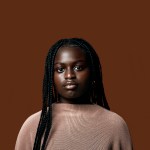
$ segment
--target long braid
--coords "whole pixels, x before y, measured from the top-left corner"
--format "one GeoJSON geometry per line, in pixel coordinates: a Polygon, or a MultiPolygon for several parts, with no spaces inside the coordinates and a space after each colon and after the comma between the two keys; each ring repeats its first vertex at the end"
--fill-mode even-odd
{"type": "MultiPolygon", "coordinates": [[[[43,134],[45,129],[46,124],[45,120],[47,111],[47,101],[48,95],[47,97],[48,92],[48,88],[47,90],[48,84],[48,79],[47,75],[48,73],[47,69],[46,69],[45,68],[45,73],[43,83],[43,106],[41,114],[41,116],[37,131],[35,140],[34,145],[34,146],[33,150],[40,150],[41,140],[43,134]]],[[[47,68],[47,65],[46,67],[47,68]]]]}
{"type": "Polygon", "coordinates": [[[48,69],[49,67],[50,72],[49,77],[51,85],[50,83],[49,87],[49,91],[48,95],[49,93],[48,103],[49,109],[48,107],[47,118],[47,124],[45,133],[43,142],[42,146],[42,150],[44,150],[46,146],[46,143],[48,138],[52,123],[52,102],[54,101],[53,98],[54,98],[53,95],[53,83],[54,85],[53,81],[53,77],[54,67],[53,69],[55,56],[57,52],[57,51],[61,45],[61,43],[52,51],[51,49],[52,53],[53,51],[52,56],[50,60],[52,61],[48,61],[52,63],[50,64],[49,62],[49,66],[48,69]],[[51,65],[51,68],[50,66],[51,65]]]}
{"type": "Polygon", "coordinates": [[[40,150],[41,145],[41,141],[43,134],[45,130],[46,125],[47,109],[48,92],[49,82],[48,75],[49,73],[47,68],[48,64],[47,62],[49,61],[50,54],[49,57],[47,57],[45,68],[45,71],[43,83],[43,106],[41,114],[41,116],[37,131],[35,140],[34,145],[34,146],[33,150],[40,150]]]}
{"type": "Polygon", "coordinates": [[[62,42],[60,41],[55,45],[51,47],[48,54],[45,65],[45,72],[43,82],[43,106],[39,123],[37,130],[36,136],[35,139],[34,146],[33,150],[40,150],[41,146],[41,143],[43,135],[44,135],[44,138],[42,146],[42,150],[44,150],[46,145],[46,142],[48,137],[52,122],[52,106],[51,106],[53,99],[52,89],[53,83],[53,66],[54,58],[58,49],[61,45],[62,42]],[[45,135],[44,133],[45,131],[45,135]]]}
{"type": "Polygon", "coordinates": [[[54,65],[49,63],[50,62],[52,62],[52,53],[49,58],[47,63],[48,63],[48,66],[47,67],[49,71],[48,76],[49,82],[47,83],[49,83],[47,87],[48,91],[47,95],[48,95],[47,107],[46,122],[45,120],[46,124],[45,129],[44,139],[42,144],[42,148],[40,149],[44,150],[46,145],[46,143],[48,136],[47,131],[50,131],[50,129],[52,122],[52,108],[51,103],[53,102],[51,102],[53,98],[52,95],[52,84],[53,86],[52,79],[52,70],[54,68],[49,66],[52,65],[52,66],[54,65]]]}

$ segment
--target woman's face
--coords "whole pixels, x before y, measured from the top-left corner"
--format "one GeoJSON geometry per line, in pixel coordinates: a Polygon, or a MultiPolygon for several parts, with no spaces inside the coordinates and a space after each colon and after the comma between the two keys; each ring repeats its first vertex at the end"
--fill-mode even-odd
{"type": "Polygon", "coordinates": [[[60,99],[58,99],[62,102],[69,103],[78,103],[78,100],[81,101],[88,95],[90,84],[90,71],[86,57],[85,53],[84,52],[81,48],[77,47],[61,47],[58,51],[55,58],[54,67],[54,82],[55,88],[60,97],[60,99]],[[82,96],[82,100],[81,98],[82,96]]]}

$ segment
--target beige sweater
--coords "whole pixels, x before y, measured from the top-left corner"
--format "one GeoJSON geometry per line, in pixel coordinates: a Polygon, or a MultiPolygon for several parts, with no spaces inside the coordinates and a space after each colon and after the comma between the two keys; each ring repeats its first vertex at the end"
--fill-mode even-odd
{"type": "MultiPolygon", "coordinates": [[[[52,105],[53,114],[51,131],[49,137],[47,148],[46,150],[132,150],[132,144],[128,128],[124,120],[120,116],[113,112],[107,110],[97,105],[83,104],[85,105],[73,104],[61,103],[57,103],[52,105]]],[[[34,114],[27,119],[23,125],[18,135],[16,143],[15,150],[32,150],[33,148],[35,136],[40,116],[41,111],[34,114]]]]}

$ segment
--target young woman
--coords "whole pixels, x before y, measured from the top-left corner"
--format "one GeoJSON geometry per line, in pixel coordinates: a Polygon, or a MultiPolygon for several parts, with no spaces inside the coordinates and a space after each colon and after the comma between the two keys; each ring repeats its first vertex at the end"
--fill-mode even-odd
{"type": "Polygon", "coordinates": [[[43,83],[43,106],[42,110],[34,114],[27,119],[20,130],[16,143],[15,150],[111,150],[132,150],[132,144],[128,128],[124,120],[118,115],[110,110],[106,100],[102,80],[102,72],[99,59],[95,51],[89,43],[82,39],[76,38],[71,38],[69,39],[62,39],[55,43],[50,49],[46,58],[45,71],[43,83]]]}

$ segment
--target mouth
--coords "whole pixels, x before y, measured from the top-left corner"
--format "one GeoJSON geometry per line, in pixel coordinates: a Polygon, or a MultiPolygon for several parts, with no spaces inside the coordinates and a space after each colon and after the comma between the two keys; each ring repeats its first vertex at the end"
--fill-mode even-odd
{"type": "Polygon", "coordinates": [[[73,82],[68,82],[64,85],[65,89],[69,90],[73,90],[77,88],[77,84],[73,82]]]}

